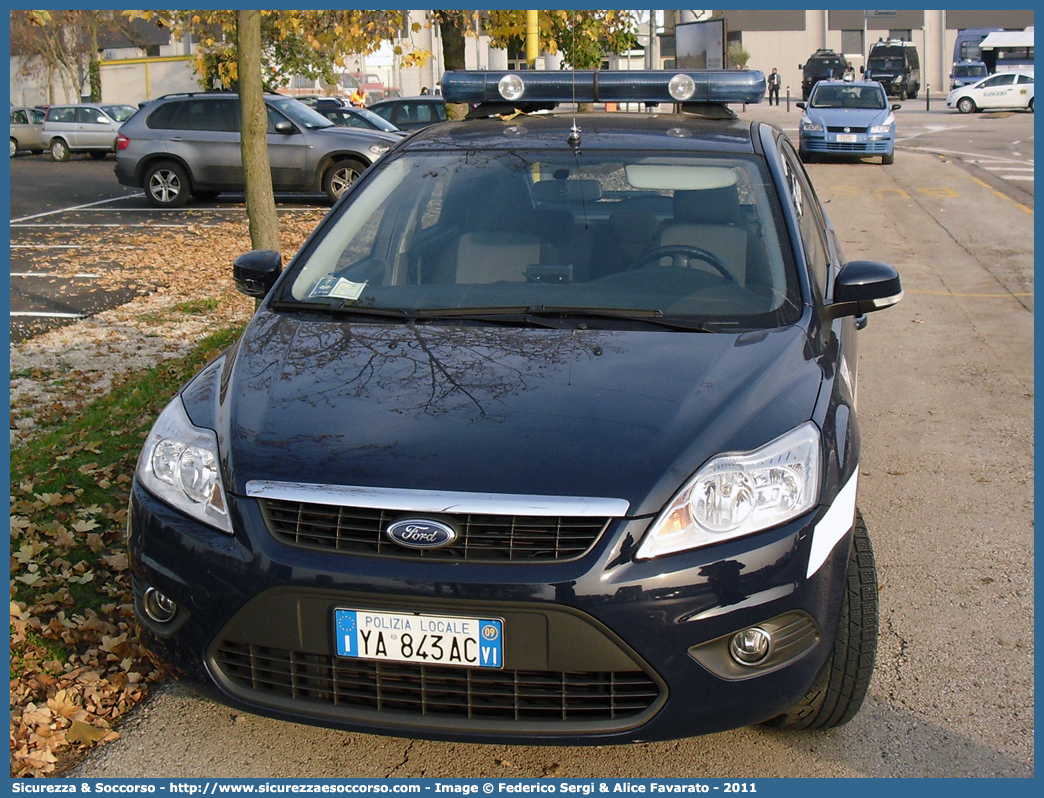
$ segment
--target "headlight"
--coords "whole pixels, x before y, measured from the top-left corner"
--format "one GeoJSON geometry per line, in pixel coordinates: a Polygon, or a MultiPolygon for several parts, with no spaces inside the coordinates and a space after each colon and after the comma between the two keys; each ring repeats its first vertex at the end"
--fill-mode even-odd
{"type": "Polygon", "coordinates": [[[189,421],[179,394],[162,412],[150,432],[138,461],[137,476],[141,484],[157,497],[192,517],[225,532],[232,534],[219,468],[217,438],[213,431],[196,427],[189,421]]]}
{"type": "Polygon", "coordinates": [[[882,124],[871,126],[868,131],[869,134],[886,134],[891,132],[894,121],[894,116],[890,115],[882,124]]]}
{"type": "Polygon", "coordinates": [[[801,129],[805,132],[822,132],[824,129],[824,125],[812,122],[809,118],[803,116],[801,123],[801,129]]]}
{"type": "Polygon", "coordinates": [[[801,515],[813,508],[818,500],[820,479],[820,433],[814,423],[808,422],[753,452],[723,454],[710,459],[682,488],[649,529],[635,555],[637,559],[648,559],[718,543],[771,528],[801,515]]]}
{"type": "Polygon", "coordinates": [[[377,144],[371,145],[368,149],[371,154],[379,156],[390,149],[392,145],[386,144],[377,144]]]}

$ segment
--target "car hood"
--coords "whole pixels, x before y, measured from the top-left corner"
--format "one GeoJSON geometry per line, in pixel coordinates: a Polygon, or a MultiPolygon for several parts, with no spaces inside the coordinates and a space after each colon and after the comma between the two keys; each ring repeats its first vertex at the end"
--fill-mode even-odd
{"type": "Polygon", "coordinates": [[[367,324],[305,319],[260,310],[233,352],[183,392],[186,408],[195,425],[217,429],[227,491],[242,496],[249,480],[489,493],[620,498],[629,501],[631,515],[656,513],[701,464],[715,453],[753,449],[810,419],[823,379],[806,331],[797,327],[738,334],[367,324]]]}
{"type": "Polygon", "coordinates": [[[869,127],[876,124],[882,124],[891,112],[889,108],[879,109],[837,108],[823,109],[808,108],[805,113],[814,122],[835,127],[843,126],[856,127],[869,127]]]}
{"type": "Polygon", "coordinates": [[[312,135],[327,136],[337,136],[343,138],[353,139],[360,148],[374,144],[385,143],[393,146],[402,140],[402,136],[396,133],[392,133],[376,130],[371,130],[335,125],[330,127],[313,129],[309,131],[312,135]]]}

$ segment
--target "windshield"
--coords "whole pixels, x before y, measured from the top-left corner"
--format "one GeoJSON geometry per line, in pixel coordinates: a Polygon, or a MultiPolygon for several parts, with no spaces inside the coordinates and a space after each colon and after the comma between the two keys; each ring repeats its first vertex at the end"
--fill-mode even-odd
{"type": "Polygon", "coordinates": [[[307,129],[313,129],[331,127],[333,123],[311,108],[293,98],[269,99],[269,105],[277,109],[297,124],[307,129]]]}
{"type": "Polygon", "coordinates": [[[876,86],[826,86],[818,84],[810,102],[811,108],[841,108],[882,110],[886,108],[886,98],[884,92],[876,86]]]}
{"type": "Polygon", "coordinates": [[[887,71],[901,71],[903,68],[903,60],[900,58],[870,58],[867,69],[887,71]]]}
{"type": "Polygon", "coordinates": [[[399,132],[398,128],[377,114],[367,109],[357,108],[352,110],[340,109],[325,112],[328,114],[333,114],[342,118],[342,124],[349,126],[365,127],[356,121],[353,125],[353,117],[358,117],[365,120],[373,127],[386,132],[399,132]]]}
{"type": "Polygon", "coordinates": [[[837,58],[828,58],[826,59],[817,59],[809,61],[809,67],[814,71],[820,71],[825,72],[832,69],[834,73],[839,76],[844,70],[845,66],[844,60],[837,58]]]}
{"type": "Polygon", "coordinates": [[[953,76],[962,78],[979,77],[985,77],[987,73],[986,65],[954,65],[953,76]]]}
{"type": "Polygon", "coordinates": [[[414,318],[488,317],[569,309],[588,314],[683,318],[749,328],[791,323],[801,315],[796,276],[784,258],[774,192],[762,161],[753,157],[674,156],[609,153],[509,152],[406,153],[382,164],[341,209],[311,249],[298,260],[278,301],[321,305],[376,315],[390,310],[414,318]]]}
{"type": "Polygon", "coordinates": [[[117,122],[124,122],[136,113],[138,109],[129,105],[107,105],[100,108],[111,118],[117,122]]]}

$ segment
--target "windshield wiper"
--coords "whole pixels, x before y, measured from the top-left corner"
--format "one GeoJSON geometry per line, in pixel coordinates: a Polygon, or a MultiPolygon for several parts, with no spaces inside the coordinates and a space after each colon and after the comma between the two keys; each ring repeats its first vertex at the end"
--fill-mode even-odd
{"type": "MultiPolygon", "coordinates": [[[[442,318],[499,321],[513,323],[525,322],[531,324],[545,318],[559,320],[582,318],[634,321],[672,329],[697,332],[715,332],[714,326],[677,318],[666,318],[659,309],[625,309],[535,305],[531,306],[425,310],[417,313],[417,319],[442,318]]],[[[548,324],[540,326],[558,326],[548,324]]]]}
{"type": "Polygon", "coordinates": [[[407,320],[414,318],[413,312],[403,309],[392,309],[353,305],[350,300],[342,300],[339,304],[311,302],[294,300],[273,300],[269,306],[274,310],[297,311],[327,313],[407,320]]]}

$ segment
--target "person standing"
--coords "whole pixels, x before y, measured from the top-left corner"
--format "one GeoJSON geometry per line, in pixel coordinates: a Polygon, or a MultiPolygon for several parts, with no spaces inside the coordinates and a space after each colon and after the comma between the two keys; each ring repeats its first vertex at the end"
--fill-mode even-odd
{"type": "Polygon", "coordinates": [[[769,105],[772,105],[773,96],[775,98],[775,105],[778,106],[780,102],[779,97],[781,82],[781,78],[776,68],[772,68],[770,75],[768,77],[768,93],[769,105]]]}

